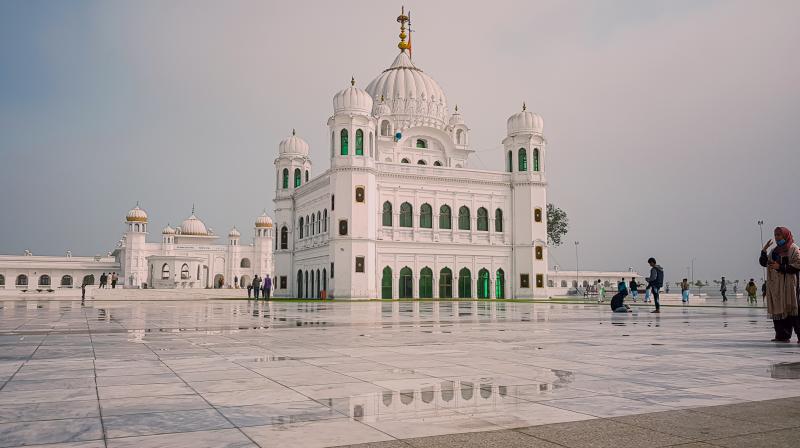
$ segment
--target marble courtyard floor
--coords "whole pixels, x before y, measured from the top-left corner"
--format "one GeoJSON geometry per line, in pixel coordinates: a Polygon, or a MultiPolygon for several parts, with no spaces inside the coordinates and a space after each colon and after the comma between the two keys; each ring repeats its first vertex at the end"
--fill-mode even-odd
{"type": "Polygon", "coordinates": [[[641,307],[633,315],[613,315],[607,305],[468,302],[258,302],[221,300],[189,302],[118,302],[16,301],[0,302],[0,447],[31,446],[66,447],[320,447],[359,444],[364,447],[497,447],[800,446],[800,397],[800,372],[800,344],[770,344],[771,324],[762,308],[728,307],[665,307],[658,316],[641,307]]]}

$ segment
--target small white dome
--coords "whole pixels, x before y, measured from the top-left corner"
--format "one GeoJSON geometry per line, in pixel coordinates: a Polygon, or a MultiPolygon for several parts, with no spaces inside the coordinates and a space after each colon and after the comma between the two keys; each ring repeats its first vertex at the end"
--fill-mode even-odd
{"type": "Polygon", "coordinates": [[[204,223],[198,218],[193,213],[190,217],[183,221],[182,225],[180,226],[180,230],[182,235],[187,235],[208,236],[209,232],[206,227],[204,223]]]}
{"type": "Polygon", "coordinates": [[[237,228],[234,226],[230,231],[228,235],[231,238],[239,238],[241,235],[237,228]]]}
{"type": "Polygon", "coordinates": [[[386,103],[384,97],[381,97],[379,102],[375,106],[373,110],[373,116],[378,117],[386,116],[391,114],[391,109],[386,103]]]}
{"type": "Polygon", "coordinates": [[[255,220],[255,227],[260,228],[264,228],[264,227],[268,228],[273,226],[273,222],[271,218],[265,212],[255,220]]]}
{"type": "Polygon", "coordinates": [[[280,142],[279,147],[279,154],[291,154],[308,155],[309,151],[309,145],[302,139],[296,136],[294,128],[292,131],[292,135],[286,138],[280,142]]]}
{"type": "Polygon", "coordinates": [[[458,107],[456,104],[454,113],[451,116],[449,120],[449,124],[450,126],[454,126],[464,124],[464,120],[462,115],[458,112],[458,107]]]}
{"type": "Polygon", "coordinates": [[[148,216],[146,212],[140,208],[138,205],[129,211],[126,216],[126,221],[131,222],[148,222],[148,216]]]}
{"type": "Polygon", "coordinates": [[[171,227],[172,226],[167,225],[166,227],[162,229],[162,234],[167,235],[172,235],[176,233],[176,230],[171,227]]]}
{"type": "Polygon", "coordinates": [[[513,135],[523,133],[528,133],[541,135],[543,131],[543,120],[541,116],[528,110],[523,102],[523,110],[509,117],[507,124],[507,129],[508,135],[513,135]]]}
{"type": "Polygon", "coordinates": [[[373,100],[368,92],[355,86],[355,80],[352,78],[350,86],[334,95],[333,101],[334,113],[352,113],[356,114],[369,115],[373,108],[373,100]]]}

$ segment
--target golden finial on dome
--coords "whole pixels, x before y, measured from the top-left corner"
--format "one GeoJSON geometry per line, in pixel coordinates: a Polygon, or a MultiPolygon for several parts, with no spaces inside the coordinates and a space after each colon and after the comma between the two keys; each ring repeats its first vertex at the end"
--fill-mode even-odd
{"type": "Polygon", "coordinates": [[[522,110],[525,111],[526,111],[527,107],[526,108],[526,104],[524,101],[523,104],[522,110]]]}
{"type": "Polygon", "coordinates": [[[292,130],[292,135],[294,136],[296,135],[296,131],[294,127],[292,130]]]}
{"type": "Polygon", "coordinates": [[[399,44],[398,43],[398,48],[403,52],[410,47],[406,39],[407,36],[406,31],[406,23],[409,19],[404,10],[404,5],[401,9],[401,14],[397,18],[397,22],[401,24],[401,31],[399,36],[401,40],[399,44]]]}
{"type": "Polygon", "coordinates": [[[354,86],[355,85],[355,81],[354,76],[351,76],[351,86],[354,86]]]}

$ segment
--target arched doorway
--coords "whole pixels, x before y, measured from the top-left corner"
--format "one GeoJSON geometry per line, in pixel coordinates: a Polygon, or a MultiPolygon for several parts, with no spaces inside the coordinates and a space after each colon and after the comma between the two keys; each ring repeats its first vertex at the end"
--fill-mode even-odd
{"type": "Polygon", "coordinates": [[[477,295],[479,299],[488,299],[490,295],[489,292],[489,275],[490,277],[489,271],[484,268],[479,271],[477,283],[477,295]]]}
{"type": "Polygon", "coordinates": [[[214,278],[213,286],[215,289],[219,289],[223,287],[224,285],[224,276],[221,274],[216,274],[214,278]]]}
{"type": "Polygon", "coordinates": [[[82,284],[89,285],[94,285],[95,283],[95,278],[93,274],[91,274],[83,277],[82,284]]]}
{"type": "Polygon", "coordinates": [[[504,271],[502,269],[498,269],[496,273],[495,290],[496,288],[495,297],[498,299],[506,298],[505,297],[504,271]]]}
{"type": "Polygon", "coordinates": [[[421,270],[420,274],[419,287],[419,298],[433,298],[433,273],[431,269],[426,267],[421,270]]]}
{"type": "MultiPolygon", "coordinates": [[[[322,291],[327,291],[327,270],[323,268],[322,273],[322,291]]],[[[326,293],[326,298],[327,296],[327,292],[326,293]]]]}
{"type": "Polygon", "coordinates": [[[303,272],[300,270],[298,270],[297,275],[297,285],[296,298],[302,298],[303,296],[303,272]]]}
{"type": "Polygon", "coordinates": [[[439,288],[439,298],[453,298],[452,274],[452,270],[446,267],[440,271],[439,288]]]}
{"type": "Polygon", "coordinates": [[[240,277],[240,285],[244,288],[246,288],[250,285],[252,281],[248,275],[242,275],[244,276],[240,277]]]}
{"type": "Polygon", "coordinates": [[[310,289],[309,293],[308,298],[314,298],[316,297],[315,290],[315,283],[314,272],[312,269],[310,277],[310,289]]]}
{"type": "Polygon", "coordinates": [[[382,274],[381,289],[381,299],[392,299],[392,269],[387,266],[383,270],[382,274]]]}
{"type": "Polygon", "coordinates": [[[458,290],[459,298],[471,298],[471,273],[469,269],[465,267],[459,271],[458,290]]]}
{"type": "Polygon", "coordinates": [[[322,285],[321,284],[320,271],[318,268],[316,271],[316,298],[320,298],[321,296],[322,285]]]}
{"type": "Polygon", "coordinates": [[[399,298],[413,298],[413,275],[411,270],[409,267],[405,267],[400,270],[399,285],[399,298]]]}

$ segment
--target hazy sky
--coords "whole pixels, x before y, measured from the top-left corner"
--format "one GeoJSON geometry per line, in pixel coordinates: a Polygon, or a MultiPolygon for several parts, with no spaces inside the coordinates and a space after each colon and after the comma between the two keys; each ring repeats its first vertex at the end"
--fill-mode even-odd
{"type": "MultiPolygon", "coordinates": [[[[414,62],[441,83],[451,108],[457,103],[471,129],[472,167],[502,170],[502,141],[508,116],[520,110],[522,101],[543,116],[548,147],[549,199],[568,212],[571,224],[566,246],[551,251],[551,263],[575,269],[574,239],[580,241],[581,269],[645,269],[647,256],[657,257],[673,281],[682,276],[694,256],[697,278],[757,276],[758,219],[766,220],[766,235],[779,223],[800,234],[800,125],[800,1],[631,1],[404,2],[414,12],[414,62]]],[[[63,254],[66,249],[86,256],[111,250],[122,233],[124,215],[138,200],[150,215],[151,240],[158,241],[164,224],[180,225],[195,203],[198,215],[220,235],[236,224],[250,241],[254,218],[265,208],[272,214],[276,144],[294,129],[309,142],[316,174],[328,168],[327,126],[333,94],[347,85],[352,74],[363,88],[396,56],[398,1],[289,2],[243,1],[57,1],[5,0],[0,3],[0,253],[63,254]]]]}

